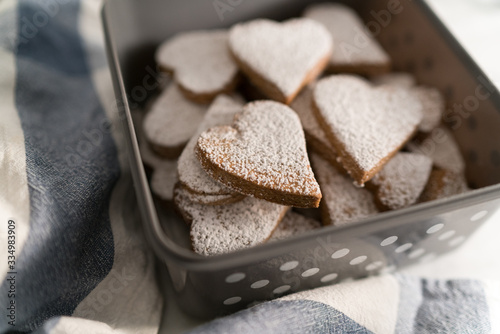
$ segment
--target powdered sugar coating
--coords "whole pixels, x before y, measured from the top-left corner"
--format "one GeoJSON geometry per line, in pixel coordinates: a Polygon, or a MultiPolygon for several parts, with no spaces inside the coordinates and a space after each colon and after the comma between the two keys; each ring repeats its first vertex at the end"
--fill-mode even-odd
{"type": "Polygon", "coordinates": [[[177,181],[177,161],[170,161],[166,160],[157,165],[154,170],[151,180],[151,189],[153,193],[163,200],[170,201],[173,199],[173,194],[174,186],[177,181]]]}
{"type": "Polygon", "coordinates": [[[197,94],[203,94],[212,93],[223,90],[233,82],[237,74],[238,69],[230,54],[227,43],[228,39],[228,32],[225,30],[214,30],[212,31],[194,31],[185,33],[181,33],[163,43],[156,52],[156,60],[159,65],[163,67],[174,71],[174,75],[177,82],[186,89],[197,94]]]}
{"type": "Polygon", "coordinates": [[[195,134],[190,140],[179,158],[178,169],[179,179],[183,186],[188,188],[193,192],[206,195],[226,195],[235,193],[212,178],[202,169],[199,161],[195,154],[195,149],[199,135],[204,131],[214,126],[227,124],[231,124],[236,114],[242,110],[243,103],[240,97],[231,97],[224,95],[219,95],[213,102],[209,108],[203,120],[199,126],[195,134]]]}
{"type": "Polygon", "coordinates": [[[401,73],[391,73],[379,76],[371,80],[376,85],[390,85],[395,87],[406,88],[419,100],[422,106],[422,113],[423,117],[418,129],[422,132],[429,132],[440,124],[441,118],[445,108],[445,102],[441,93],[435,88],[423,86],[415,86],[415,79],[410,73],[399,72],[401,73]]]}
{"type": "Polygon", "coordinates": [[[143,125],[144,133],[149,142],[160,147],[175,147],[185,144],[193,135],[204,116],[207,106],[195,103],[188,100],[182,95],[176,85],[171,84],[158,98],[153,105],[152,108],[145,117],[143,125]]]}
{"type": "Polygon", "coordinates": [[[451,132],[443,126],[442,126],[434,130],[436,133],[429,136],[420,143],[416,143],[412,142],[408,144],[408,149],[412,152],[423,154],[431,158],[437,167],[448,170],[457,174],[463,174],[465,167],[465,162],[458,146],[451,132]]]}
{"type": "Polygon", "coordinates": [[[405,89],[399,89],[391,86],[373,87],[365,80],[357,76],[345,75],[333,75],[318,81],[314,90],[313,98],[319,114],[331,136],[336,138],[343,147],[339,147],[339,143],[332,142],[339,152],[344,148],[343,165],[351,173],[344,160],[351,159],[358,169],[365,173],[377,167],[380,163],[403,145],[415,131],[422,118],[421,105],[417,99],[405,89]]]}
{"type": "Polygon", "coordinates": [[[202,133],[198,140],[198,148],[202,155],[213,164],[219,166],[224,172],[253,183],[257,186],[283,193],[289,194],[310,196],[321,198],[320,190],[310,167],[305,144],[305,140],[300,121],[295,112],[285,105],[272,101],[264,100],[249,103],[245,105],[242,112],[236,116],[233,126],[216,127],[202,133]]]}
{"type": "MultiPolygon", "coordinates": [[[[320,142],[326,146],[332,146],[329,142],[323,130],[319,125],[317,120],[312,111],[312,103],[313,89],[311,85],[305,87],[302,91],[291,104],[290,107],[296,112],[299,117],[303,127],[305,133],[309,136],[313,137],[320,142]]],[[[335,150],[333,146],[331,150],[335,150]]]]}
{"type": "Polygon", "coordinates": [[[429,87],[419,86],[411,89],[411,92],[421,101],[423,118],[419,126],[419,130],[423,132],[429,132],[433,129],[437,127],[440,123],[442,115],[445,109],[445,102],[443,97],[437,89],[429,87]]]}
{"type": "Polygon", "coordinates": [[[385,208],[390,209],[397,209],[406,207],[412,204],[416,203],[427,183],[432,169],[432,160],[424,155],[400,152],[394,156],[370,182],[376,189],[376,196],[381,205],[385,208]]]}
{"type": "Polygon", "coordinates": [[[330,63],[334,65],[346,65],[357,66],[369,64],[386,64],[390,63],[389,57],[376,40],[372,36],[368,34],[363,22],[351,8],[340,4],[326,3],[314,5],[306,9],[304,16],[314,20],[324,25],[331,35],[335,47],[330,59],[330,63]]]}
{"type": "Polygon", "coordinates": [[[175,204],[191,221],[191,237],[193,249],[196,253],[207,256],[222,254],[254,246],[263,243],[269,238],[276,227],[289,208],[262,200],[248,197],[236,203],[218,206],[207,206],[190,202],[186,195],[186,190],[176,187],[175,192],[175,204]]]}
{"type": "Polygon", "coordinates": [[[385,85],[390,85],[397,86],[403,88],[413,88],[416,84],[416,79],[412,74],[404,72],[393,72],[373,77],[371,80],[374,84],[378,86],[385,85]]]}
{"type": "Polygon", "coordinates": [[[342,171],[344,170],[337,151],[326,136],[324,131],[319,124],[317,119],[313,112],[312,106],[313,88],[313,84],[310,84],[301,91],[301,92],[291,104],[290,107],[295,111],[296,111],[301,121],[304,131],[307,143],[309,149],[319,154],[336,168],[342,171]]]}
{"type": "Polygon", "coordinates": [[[353,185],[352,179],[340,173],[325,160],[316,154],[312,154],[311,158],[316,176],[320,185],[323,196],[321,207],[322,211],[327,213],[328,219],[323,221],[323,224],[332,224],[338,226],[378,213],[378,210],[374,202],[373,195],[367,190],[363,188],[358,188],[353,185]]]}
{"type": "Polygon", "coordinates": [[[293,236],[299,235],[305,232],[316,229],[321,227],[321,224],[317,221],[311,218],[306,217],[302,215],[292,211],[288,211],[285,216],[271,236],[269,241],[274,241],[281,240],[289,238],[293,236]]]}
{"type": "Polygon", "coordinates": [[[329,33],[323,26],[312,20],[302,18],[300,19],[293,19],[280,23],[263,19],[259,19],[233,26],[230,31],[229,44],[231,50],[235,57],[249,66],[257,73],[272,83],[286,96],[290,96],[302,87],[307,76],[317,65],[320,61],[331,53],[332,43],[329,33]]]}

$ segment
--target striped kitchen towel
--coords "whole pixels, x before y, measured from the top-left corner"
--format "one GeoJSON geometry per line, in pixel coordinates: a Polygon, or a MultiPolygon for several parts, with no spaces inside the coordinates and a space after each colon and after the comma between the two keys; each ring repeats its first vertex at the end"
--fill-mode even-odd
{"type": "MultiPolygon", "coordinates": [[[[0,0],[0,269],[3,277],[0,289],[0,332],[81,333],[157,333],[160,327],[163,300],[155,279],[153,255],[146,245],[140,227],[124,144],[116,127],[119,121],[104,49],[99,13],[101,0],[0,0]]],[[[435,280],[389,275],[336,285],[298,293],[258,305],[230,316],[214,320],[194,329],[191,333],[500,333],[500,283],[472,280],[435,280]]],[[[160,332],[168,333],[168,322],[160,332]]]]}
{"type": "Polygon", "coordinates": [[[435,280],[396,275],[385,275],[297,293],[264,303],[203,325],[189,332],[189,334],[224,333],[288,333],[306,334],[331,333],[385,333],[423,334],[438,333],[500,333],[500,283],[495,281],[459,280],[435,280]]]}
{"type": "Polygon", "coordinates": [[[155,282],[154,260],[142,237],[127,160],[119,134],[115,129],[118,124],[115,100],[105,54],[100,19],[101,1],[45,0],[1,0],[0,5],[0,267],[4,278],[0,290],[0,332],[17,331],[27,333],[43,326],[44,331],[71,333],[157,333],[163,302],[155,282]]]}

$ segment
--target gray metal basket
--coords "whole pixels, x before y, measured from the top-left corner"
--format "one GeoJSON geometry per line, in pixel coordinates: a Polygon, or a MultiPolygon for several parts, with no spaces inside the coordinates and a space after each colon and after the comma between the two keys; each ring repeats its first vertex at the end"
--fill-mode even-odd
{"type": "Polygon", "coordinates": [[[212,1],[108,0],[102,10],[110,67],[128,146],[131,168],[146,235],[170,279],[181,307],[188,313],[201,317],[210,317],[236,311],[255,301],[264,300],[288,293],[389,271],[451,251],[467,239],[497,208],[500,200],[500,94],[423,1],[394,0],[350,1],[349,5],[356,9],[393,59],[395,69],[413,73],[420,83],[435,86],[443,92],[450,108],[443,119],[452,130],[466,159],[468,183],[477,190],[460,195],[370,217],[344,227],[326,227],[303,235],[237,252],[208,258],[193,253],[190,249],[188,228],[154,202],[142,164],[130,110],[141,105],[156,89],[154,76],[158,73],[152,57],[158,44],[173,34],[185,30],[228,27],[237,22],[262,17],[280,20],[299,15],[310,2],[297,0],[222,0],[212,1]],[[392,10],[399,4],[403,10],[392,10]]]}

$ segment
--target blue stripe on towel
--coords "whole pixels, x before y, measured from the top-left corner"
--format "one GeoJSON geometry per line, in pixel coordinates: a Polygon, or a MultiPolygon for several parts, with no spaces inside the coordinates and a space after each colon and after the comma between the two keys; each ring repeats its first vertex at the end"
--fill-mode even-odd
{"type": "Polygon", "coordinates": [[[323,303],[307,300],[299,300],[287,301],[277,300],[257,305],[251,308],[220,319],[215,320],[199,327],[188,334],[216,333],[223,334],[231,334],[235,333],[242,334],[251,334],[256,333],[263,334],[267,333],[300,334],[322,334],[331,333],[354,334],[368,334],[373,333],[339,311],[323,303]]]}
{"type": "Polygon", "coordinates": [[[398,308],[398,319],[395,333],[457,333],[490,333],[489,309],[481,282],[472,280],[443,280],[423,279],[415,277],[398,275],[397,278],[400,284],[400,302],[398,308]]]}
{"type": "MultiPolygon", "coordinates": [[[[56,1],[59,5],[57,14],[52,18],[44,8],[47,0],[32,1],[20,0],[18,6],[20,39],[16,62],[17,70],[16,103],[25,137],[27,174],[28,178],[31,210],[30,233],[17,262],[17,319],[16,330],[25,331],[37,328],[45,320],[57,315],[71,315],[77,306],[111,270],[114,256],[113,238],[108,214],[111,191],[120,174],[116,148],[110,133],[105,115],[93,86],[78,27],[80,5],[78,1],[56,1]],[[29,25],[38,23],[31,35],[23,34],[29,25]],[[43,25],[44,12],[49,19],[43,25]]],[[[4,282],[1,291],[6,291],[4,282]]],[[[0,332],[6,329],[0,326],[0,332]]]]}
{"type": "Polygon", "coordinates": [[[413,333],[471,333],[478,334],[491,332],[490,326],[488,306],[481,283],[477,281],[467,280],[423,280],[422,285],[422,289],[423,301],[418,312],[413,333]]]}

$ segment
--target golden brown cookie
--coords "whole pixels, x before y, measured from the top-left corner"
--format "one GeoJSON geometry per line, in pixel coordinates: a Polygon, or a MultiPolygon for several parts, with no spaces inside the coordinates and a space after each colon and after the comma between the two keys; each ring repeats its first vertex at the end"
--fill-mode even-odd
{"type": "Polygon", "coordinates": [[[372,190],[375,196],[378,207],[382,210],[392,210],[406,207],[417,202],[427,183],[432,169],[432,159],[420,154],[399,152],[366,184],[368,189],[372,190]]]}
{"type": "Polygon", "coordinates": [[[321,208],[323,224],[340,226],[359,219],[378,213],[378,210],[375,204],[373,195],[368,190],[354,186],[352,179],[348,176],[342,174],[334,168],[325,160],[318,155],[313,153],[311,157],[315,174],[318,179],[323,195],[320,208],[321,208]]]}
{"type": "Polygon", "coordinates": [[[280,23],[263,19],[259,19],[233,26],[230,31],[229,42],[230,49],[238,65],[254,85],[270,98],[288,105],[304,86],[315,79],[322,71],[327,63],[332,51],[332,42],[328,31],[320,24],[312,20],[302,18],[300,19],[293,19],[280,23]]]}
{"type": "Polygon", "coordinates": [[[258,245],[268,240],[290,207],[283,206],[254,198],[248,197],[236,203],[217,206],[208,206],[194,203],[189,200],[189,193],[178,186],[175,190],[174,199],[176,206],[186,221],[191,224],[190,233],[193,250],[199,254],[207,256],[222,254],[258,245]]]}
{"type": "Polygon", "coordinates": [[[176,159],[181,153],[188,140],[192,137],[203,118],[206,110],[208,106],[192,102],[188,100],[181,94],[176,85],[170,85],[156,100],[144,119],[143,126],[144,134],[153,151],[163,157],[169,159],[176,159]]]}
{"type": "Polygon", "coordinates": [[[184,95],[189,99],[199,103],[208,103],[220,93],[229,93],[233,91],[237,83],[238,69],[229,52],[227,44],[228,38],[228,32],[224,30],[213,30],[211,31],[193,31],[180,33],[160,45],[155,55],[157,62],[161,68],[174,74],[174,78],[184,95]]]}
{"type": "Polygon", "coordinates": [[[216,180],[230,188],[243,194],[284,205],[300,207],[317,207],[321,198],[321,192],[312,172],[307,154],[304,136],[299,118],[294,111],[285,105],[274,101],[256,101],[246,104],[241,113],[237,115],[232,126],[221,126],[212,128],[202,133],[198,139],[196,151],[203,169],[216,180]]]}
{"type": "Polygon", "coordinates": [[[389,71],[391,67],[391,61],[388,55],[379,44],[371,35],[366,27],[355,11],[348,7],[337,3],[325,3],[313,5],[305,10],[304,16],[314,20],[324,25],[331,35],[335,47],[333,52],[329,61],[328,70],[335,73],[350,73],[370,76],[385,73],[389,71]]]}
{"type": "Polygon", "coordinates": [[[399,150],[413,136],[422,119],[421,106],[420,101],[406,90],[388,86],[374,87],[367,81],[357,76],[345,75],[332,75],[318,81],[313,92],[313,110],[328,139],[337,151],[343,166],[350,174],[358,184],[362,185],[373,177],[399,150]]]}

